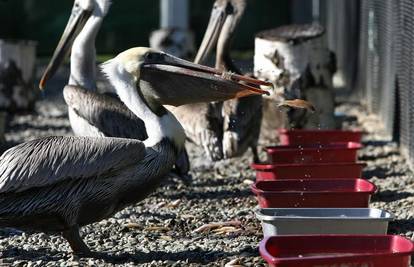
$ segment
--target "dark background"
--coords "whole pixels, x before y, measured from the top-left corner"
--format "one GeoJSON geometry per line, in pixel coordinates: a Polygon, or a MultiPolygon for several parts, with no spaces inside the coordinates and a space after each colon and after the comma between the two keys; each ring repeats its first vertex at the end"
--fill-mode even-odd
{"type": "MultiPolygon", "coordinates": [[[[38,42],[37,52],[41,56],[46,56],[52,53],[64,28],[69,17],[73,2],[72,0],[0,0],[0,38],[13,39],[30,39],[38,42]]],[[[110,10],[99,33],[96,45],[98,54],[115,54],[133,46],[148,46],[148,34],[159,27],[159,0],[113,0],[110,10]]],[[[291,22],[291,0],[248,0],[248,4],[233,46],[237,50],[249,50],[254,48],[254,35],[259,31],[291,22]]],[[[195,33],[197,45],[200,43],[209,18],[214,0],[189,0],[190,27],[195,33]]]]}

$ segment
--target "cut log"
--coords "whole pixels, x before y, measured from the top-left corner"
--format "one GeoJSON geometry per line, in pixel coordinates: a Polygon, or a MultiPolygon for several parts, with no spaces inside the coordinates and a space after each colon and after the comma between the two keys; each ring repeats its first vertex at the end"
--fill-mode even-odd
{"type": "Polygon", "coordinates": [[[334,91],[329,89],[325,87],[310,87],[305,90],[305,94],[304,98],[311,102],[317,108],[315,112],[310,114],[307,116],[303,126],[306,129],[330,129],[335,128],[336,124],[334,118],[334,91]]]}
{"type": "Polygon", "coordinates": [[[35,101],[40,91],[34,85],[35,63],[36,57],[36,43],[32,41],[16,40],[0,40],[0,110],[14,111],[19,110],[29,110],[33,109],[35,101]]]}
{"type": "MultiPolygon", "coordinates": [[[[272,127],[262,131],[274,131],[278,127],[313,128],[335,128],[334,117],[334,95],[332,83],[332,78],[336,65],[334,55],[327,47],[323,27],[317,24],[307,24],[303,25],[290,25],[260,32],[256,36],[255,42],[254,71],[257,78],[269,80],[274,84],[276,90],[265,100],[270,102],[263,106],[270,107],[280,102],[282,97],[289,99],[299,98],[312,101],[317,110],[314,114],[303,110],[290,110],[287,114],[287,121],[262,122],[262,126],[272,127]]],[[[271,108],[264,111],[265,119],[272,118],[275,110],[271,108]]]]}

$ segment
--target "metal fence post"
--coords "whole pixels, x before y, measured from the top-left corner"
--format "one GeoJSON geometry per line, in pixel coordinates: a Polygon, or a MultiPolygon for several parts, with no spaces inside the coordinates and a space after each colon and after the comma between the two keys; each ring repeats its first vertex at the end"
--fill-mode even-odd
{"type": "Polygon", "coordinates": [[[160,7],[161,16],[160,17],[160,28],[173,28],[188,29],[188,0],[161,0],[160,7]]]}

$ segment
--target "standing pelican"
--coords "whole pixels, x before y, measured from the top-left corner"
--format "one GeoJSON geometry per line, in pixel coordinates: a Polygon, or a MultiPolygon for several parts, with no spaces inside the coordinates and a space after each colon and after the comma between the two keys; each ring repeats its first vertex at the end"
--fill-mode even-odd
{"type": "Polygon", "coordinates": [[[50,137],[27,142],[7,150],[0,158],[0,226],[51,232],[62,232],[75,253],[87,255],[91,252],[79,235],[79,227],[107,218],[125,207],[141,200],[156,189],[163,177],[169,172],[183,147],[185,139],[185,133],[178,121],[163,105],[180,105],[200,102],[221,101],[233,98],[266,93],[258,88],[259,81],[249,79],[250,86],[241,83],[246,77],[234,75],[230,78],[224,75],[220,71],[182,60],[164,53],[141,47],[127,50],[111,60],[103,64],[103,70],[113,85],[121,101],[138,117],[143,119],[149,137],[143,142],[133,139],[90,137],[50,137]]]}
{"type": "MultiPolygon", "coordinates": [[[[238,99],[229,100],[224,102],[206,103],[200,103],[170,108],[170,109],[183,126],[189,139],[196,144],[202,147],[209,158],[214,161],[220,160],[224,158],[228,158],[240,156],[250,147],[253,153],[253,161],[258,163],[259,159],[257,149],[257,145],[260,133],[260,129],[262,117],[262,96],[257,95],[238,99]]],[[[203,62],[216,44],[216,57],[215,68],[221,71],[225,71],[230,77],[232,73],[241,74],[241,71],[234,65],[230,55],[230,48],[234,38],[234,34],[246,7],[246,0],[216,0],[213,7],[208,25],[203,39],[195,59],[195,63],[203,62]]],[[[284,106],[293,108],[310,109],[314,108],[310,102],[295,100],[295,102],[289,101],[280,102],[278,106],[284,106]]],[[[269,83],[261,82],[261,85],[269,86],[269,83]]],[[[248,85],[249,81],[246,77],[245,81],[248,85]]]]}
{"type": "MultiPolygon", "coordinates": [[[[96,55],[95,40],[104,18],[110,9],[111,0],[75,0],[69,20],[51,60],[44,73],[38,87],[43,88],[48,80],[53,76],[58,68],[62,63],[71,48],[70,67],[70,77],[67,86],[64,87],[63,93],[65,101],[68,106],[69,119],[74,133],[79,136],[98,136],[131,138],[140,140],[144,140],[148,137],[146,131],[143,121],[133,113],[120,101],[116,98],[103,94],[97,93],[96,80],[96,55]]],[[[189,170],[189,163],[187,154],[184,149],[176,165],[177,174],[186,175],[189,170]]]]}
{"type": "MultiPolygon", "coordinates": [[[[230,100],[223,103],[204,103],[184,106],[172,109],[174,113],[182,124],[187,134],[191,140],[197,144],[201,145],[212,160],[217,160],[239,156],[243,154],[250,146],[253,153],[253,159],[255,162],[259,161],[257,150],[257,144],[260,133],[260,127],[262,115],[262,100],[261,96],[251,96],[241,99],[230,100]],[[198,111],[197,113],[189,112],[190,111],[198,111]]],[[[222,71],[229,71],[237,74],[241,74],[240,70],[234,65],[230,56],[230,49],[235,31],[245,10],[246,0],[217,0],[214,4],[209,23],[202,42],[196,57],[195,63],[203,62],[211,51],[214,45],[217,43],[216,52],[216,60],[215,67],[222,71]]]]}

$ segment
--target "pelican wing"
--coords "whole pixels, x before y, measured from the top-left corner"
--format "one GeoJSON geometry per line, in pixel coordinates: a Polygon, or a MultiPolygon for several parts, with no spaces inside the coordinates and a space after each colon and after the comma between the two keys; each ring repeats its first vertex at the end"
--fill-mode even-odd
{"type": "Polygon", "coordinates": [[[168,108],[180,122],[184,129],[187,137],[190,141],[204,148],[207,156],[213,161],[217,161],[223,159],[221,142],[222,144],[222,133],[223,135],[222,126],[221,103],[210,104],[206,103],[201,104],[193,104],[177,107],[168,106],[168,108]]]}
{"type": "Polygon", "coordinates": [[[118,99],[107,95],[100,94],[86,90],[80,87],[67,85],[64,89],[64,97],[67,104],[71,108],[81,117],[86,120],[104,134],[109,137],[119,137],[136,139],[141,140],[145,140],[147,136],[145,125],[143,121],[134,114],[118,99]]]}
{"type": "Polygon", "coordinates": [[[90,137],[48,137],[23,143],[7,150],[0,158],[0,193],[11,192],[20,192],[28,189],[50,185],[71,179],[80,179],[92,177],[98,177],[119,170],[137,163],[145,157],[146,152],[144,144],[140,141],[120,138],[90,137]]]}

